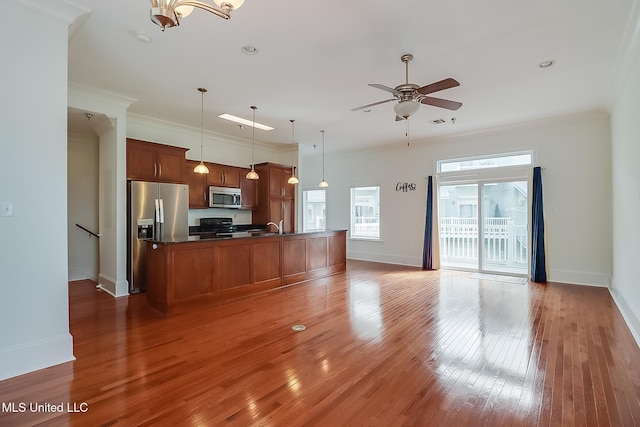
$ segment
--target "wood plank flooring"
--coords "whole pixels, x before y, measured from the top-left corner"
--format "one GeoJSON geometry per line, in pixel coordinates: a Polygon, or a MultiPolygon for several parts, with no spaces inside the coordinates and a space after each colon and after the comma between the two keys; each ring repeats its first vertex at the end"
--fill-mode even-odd
{"type": "Polygon", "coordinates": [[[0,425],[147,426],[163,425],[184,426],[517,426],[640,426],[640,351],[606,289],[558,284],[518,284],[472,279],[470,273],[445,271],[427,272],[414,268],[349,260],[347,272],[164,319],[147,306],[145,294],[115,299],[97,290],[92,282],[70,283],[70,324],[76,361],[0,382],[0,402],[26,405],[26,412],[0,412],[0,425]],[[30,412],[30,403],[64,405],[64,412],[30,412]],[[290,327],[302,323],[307,329],[296,333],[290,327]],[[67,403],[81,411],[67,413],[67,403]]]}

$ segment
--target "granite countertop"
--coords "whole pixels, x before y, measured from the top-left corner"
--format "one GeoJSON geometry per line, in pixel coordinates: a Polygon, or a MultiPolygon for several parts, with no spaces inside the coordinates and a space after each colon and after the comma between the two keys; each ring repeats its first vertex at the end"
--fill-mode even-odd
{"type": "Polygon", "coordinates": [[[347,230],[332,230],[320,231],[298,232],[280,234],[276,232],[266,232],[263,230],[258,230],[256,231],[243,231],[221,236],[214,233],[200,233],[188,236],[189,237],[179,237],[167,240],[153,240],[152,243],[165,244],[170,244],[185,243],[201,241],[213,241],[239,239],[257,239],[269,237],[283,237],[301,235],[318,234],[345,231],[347,230]]]}

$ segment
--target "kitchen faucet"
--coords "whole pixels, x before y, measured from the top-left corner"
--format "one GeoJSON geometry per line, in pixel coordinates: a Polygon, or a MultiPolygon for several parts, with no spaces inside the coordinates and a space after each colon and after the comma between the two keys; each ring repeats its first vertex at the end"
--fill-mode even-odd
{"type": "Polygon", "coordinates": [[[272,225],[276,227],[278,231],[279,234],[283,234],[283,220],[280,220],[279,223],[279,225],[273,222],[269,222],[266,224],[267,226],[272,225]]]}

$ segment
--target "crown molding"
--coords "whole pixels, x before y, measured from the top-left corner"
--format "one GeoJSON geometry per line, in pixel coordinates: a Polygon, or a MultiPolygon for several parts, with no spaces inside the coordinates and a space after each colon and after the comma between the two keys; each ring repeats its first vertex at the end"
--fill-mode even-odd
{"type": "Polygon", "coordinates": [[[70,1],[64,0],[10,0],[15,3],[25,6],[33,10],[45,13],[46,15],[57,18],[68,25],[72,25],[78,18],[85,16],[91,13],[91,11],[70,1]]]}
{"type": "Polygon", "coordinates": [[[129,106],[138,101],[136,99],[119,94],[104,90],[82,85],[74,82],[68,82],[68,107],[104,114],[113,118],[121,114],[129,108],[129,106]]]}
{"type": "MultiPolygon", "coordinates": [[[[174,122],[141,115],[135,113],[127,112],[127,122],[150,126],[192,135],[199,138],[202,129],[190,126],[174,122]]],[[[212,139],[246,148],[251,148],[253,142],[247,139],[239,138],[211,131],[205,129],[203,133],[207,139],[212,139]]],[[[262,150],[277,153],[285,152],[291,149],[290,144],[282,144],[268,143],[256,141],[254,145],[262,150]]]]}

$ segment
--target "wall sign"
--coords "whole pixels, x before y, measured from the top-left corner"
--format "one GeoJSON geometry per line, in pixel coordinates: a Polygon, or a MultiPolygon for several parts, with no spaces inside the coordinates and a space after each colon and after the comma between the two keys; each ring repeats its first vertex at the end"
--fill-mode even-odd
{"type": "Polygon", "coordinates": [[[398,192],[402,191],[403,192],[415,191],[416,189],[416,184],[414,183],[406,183],[398,182],[396,185],[396,191],[398,192]]]}

